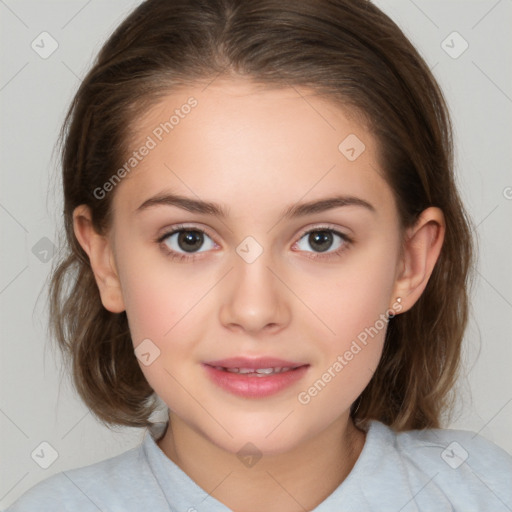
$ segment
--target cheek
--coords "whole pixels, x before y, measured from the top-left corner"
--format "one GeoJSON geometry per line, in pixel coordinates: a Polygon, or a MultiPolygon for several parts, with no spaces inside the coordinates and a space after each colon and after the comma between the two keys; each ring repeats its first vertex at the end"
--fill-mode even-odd
{"type": "Polygon", "coordinates": [[[165,293],[165,283],[155,280],[149,275],[147,271],[132,275],[124,280],[123,289],[127,317],[134,346],[146,338],[157,340],[163,337],[176,321],[177,310],[177,304],[173,302],[173,293],[165,293]]]}
{"type": "Polygon", "coordinates": [[[363,391],[371,379],[379,363],[389,322],[388,310],[392,281],[385,276],[369,273],[356,280],[347,279],[342,286],[333,287],[329,296],[324,300],[323,319],[334,333],[323,329],[324,335],[311,338],[316,340],[319,355],[315,369],[297,397],[297,401],[318,424],[324,424],[335,420],[342,411],[346,411],[363,391]]]}
{"type": "Polygon", "coordinates": [[[160,344],[173,334],[174,327],[191,313],[204,292],[208,285],[196,275],[192,275],[184,270],[181,266],[170,262],[162,252],[155,247],[146,247],[139,242],[124,244],[131,247],[130,252],[119,244],[119,255],[117,263],[124,301],[132,338],[135,345],[147,338],[157,340],[160,344]]]}
{"type": "Polygon", "coordinates": [[[319,356],[315,371],[298,397],[298,402],[311,413],[326,421],[334,419],[339,412],[347,409],[366,387],[377,367],[381,356],[386,332],[389,322],[388,310],[393,302],[391,296],[393,289],[397,252],[396,245],[381,243],[366,251],[360,251],[352,258],[346,258],[345,265],[341,264],[335,275],[316,276],[317,293],[310,293],[309,297],[311,309],[318,313],[323,325],[318,321],[311,323],[309,332],[311,339],[315,338],[319,356]]]}
{"type": "Polygon", "coordinates": [[[297,407],[302,415],[312,419],[309,427],[312,433],[324,425],[328,425],[337,420],[344,412],[348,411],[354,402],[367,386],[379,362],[382,349],[385,330],[383,330],[365,343],[356,339],[344,345],[344,349],[332,354],[328,364],[318,369],[297,396],[297,407]]]}
{"type": "MultiPolygon", "coordinates": [[[[317,273],[309,284],[309,294],[304,287],[301,292],[307,297],[310,307],[323,322],[322,332],[329,345],[340,350],[367,328],[374,326],[394,301],[391,296],[395,282],[395,272],[398,255],[397,244],[383,241],[354,252],[341,261],[337,268],[321,274],[317,273]]],[[[315,327],[320,328],[320,322],[315,322],[315,327]]]]}
{"type": "Polygon", "coordinates": [[[167,404],[171,406],[171,410],[184,408],[189,397],[184,395],[179,383],[186,382],[186,376],[194,362],[193,358],[196,341],[199,337],[196,331],[198,322],[194,321],[201,309],[195,306],[200,291],[183,285],[183,278],[170,279],[161,275],[158,268],[147,265],[139,273],[127,276],[124,293],[127,317],[132,340],[139,365],[148,383],[167,404]],[[148,361],[142,355],[149,353],[148,361]]]}

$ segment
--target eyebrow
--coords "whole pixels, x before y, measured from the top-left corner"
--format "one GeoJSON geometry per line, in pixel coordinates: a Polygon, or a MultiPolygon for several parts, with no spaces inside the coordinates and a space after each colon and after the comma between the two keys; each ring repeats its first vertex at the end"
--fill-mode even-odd
{"type": "MultiPolygon", "coordinates": [[[[135,211],[136,214],[156,206],[174,206],[190,212],[216,216],[224,219],[228,217],[227,210],[218,204],[169,193],[158,194],[144,201],[135,211]]],[[[281,214],[283,218],[295,218],[323,212],[335,208],[347,206],[357,206],[362,207],[376,214],[374,206],[365,200],[357,197],[340,195],[331,197],[305,203],[295,204],[288,207],[281,214]]]]}

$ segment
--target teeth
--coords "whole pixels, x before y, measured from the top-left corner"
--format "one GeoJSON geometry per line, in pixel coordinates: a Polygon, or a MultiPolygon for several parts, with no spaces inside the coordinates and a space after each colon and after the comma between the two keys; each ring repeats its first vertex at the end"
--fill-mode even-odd
{"type": "Polygon", "coordinates": [[[291,367],[262,368],[257,369],[243,368],[233,368],[215,367],[216,369],[226,371],[232,373],[245,374],[268,375],[285,372],[291,370],[291,367]]]}
{"type": "MultiPolygon", "coordinates": [[[[232,368],[234,369],[230,369],[231,370],[235,373],[246,374],[255,372],[253,370],[245,368],[232,368]]],[[[229,371],[229,369],[227,370],[229,371]]]]}
{"type": "Polygon", "coordinates": [[[256,373],[261,374],[270,374],[278,372],[282,369],[278,368],[274,369],[272,368],[264,368],[260,369],[256,369],[256,373]]]}

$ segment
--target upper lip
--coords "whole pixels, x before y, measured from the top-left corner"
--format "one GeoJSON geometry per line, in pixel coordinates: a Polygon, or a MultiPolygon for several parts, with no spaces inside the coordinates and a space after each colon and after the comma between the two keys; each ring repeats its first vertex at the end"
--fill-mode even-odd
{"type": "Polygon", "coordinates": [[[232,358],[228,358],[219,360],[205,362],[204,364],[214,367],[233,368],[261,369],[268,368],[295,368],[306,365],[306,363],[295,362],[271,357],[247,358],[248,357],[236,357],[232,358]]]}

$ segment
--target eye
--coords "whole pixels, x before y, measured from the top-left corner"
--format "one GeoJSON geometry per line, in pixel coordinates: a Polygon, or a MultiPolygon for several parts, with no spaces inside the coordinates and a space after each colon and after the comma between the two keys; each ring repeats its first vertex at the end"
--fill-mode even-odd
{"type": "MultiPolygon", "coordinates": [[[[203,229],[196,227],[177,226],[176,228],[164,234],[156,240],[163,247],[165,251],[171,258],[182,261],[184,260],[192,261],[197,257],[196,255],[213,249],[218,246],[203,229]]],[[[312,258],[324,258],[335,257],[348,248],[352,240],[346,235],[331,228],[323,227],[306,231],[301,237],[299,241],[295,244],[299,250],[308,253],[313,253],[312,258]],[[312,251],[307,247],[308,245],[312,251]]]]}
{"type": "Polygon", "coordinates": [[[306,232],[296,244],[299,249],[303,251],[308,252],[336,254],[344,250],[350,241],[349,237],[331,228],[318,228],[306,232]],[[312,251],[308,250],[308,246],[314,250],[312,251]]]}
{"type": "Polygon", "coordinates": [[[158,241],[164,244],[165,248],[172,254],[176,254],[178,257],[183,255],[185,258],[188,253],[192,255],[200,252],[204,252],[212,249],[216,247],[215,243],[206,233],[206,232],[198,228],[186,228],[180,227],[160,237],[158,241]]]}

